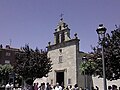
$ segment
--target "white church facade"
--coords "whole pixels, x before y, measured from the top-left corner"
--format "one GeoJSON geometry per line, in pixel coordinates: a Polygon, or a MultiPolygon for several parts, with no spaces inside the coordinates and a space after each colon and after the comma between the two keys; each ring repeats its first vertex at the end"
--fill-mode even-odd
{"type": "MultiPolygon", "coordinates": [[[[47,45],[48,51],[48,58],[49,56],[52,61],[53,66],[52,64],[53,69],[52,67],[52,73],[51,71],[48,75],[48,79],[47,77],[48,82],[49,82],[54,85],[58,82],[61,85],[67,86],[68,85],[72,85],[72,86],[76,84],[78,84],[79,87],[84,87],[84,83],[85,83],[84,79],[84,75],[81,75],[80,70],[80,64],[82,61],[80,54],[79,47],[79,41],[80,41],[77,36],[77,34],[74,34],[74,38],[71,39],[70,36],[70,30],[68,26],[63,20],[64,19],[61,19],[57,26],[56,30],[55,28],[54,37],[54,44],[51,44],[50,41],[48,47],[47,45]]],[[[89,86],[87,87],[90,87],[90,84],[87,80],[87,82],[89,86]]],[[[92,86],[92,83],[91,84],[92,86]]]]}

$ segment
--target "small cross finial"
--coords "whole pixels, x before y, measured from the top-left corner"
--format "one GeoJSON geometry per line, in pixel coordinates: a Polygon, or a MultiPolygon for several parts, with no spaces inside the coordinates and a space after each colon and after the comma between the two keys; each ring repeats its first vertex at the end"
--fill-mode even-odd
{"type": "Polygon", "coordinates": [[[64,14],[61,13],[60,16],[62,18],[64,14]]]}
{"type": "Polygon", "coordinates": [[[115,23],[115,27],[118,28],[118,27],[115,23]]]}
{"type": "Polygon", "coordinates": [[[63,15],[65,15],[61,13],[60,16],[62,21],[63,18],[63,15]]]}

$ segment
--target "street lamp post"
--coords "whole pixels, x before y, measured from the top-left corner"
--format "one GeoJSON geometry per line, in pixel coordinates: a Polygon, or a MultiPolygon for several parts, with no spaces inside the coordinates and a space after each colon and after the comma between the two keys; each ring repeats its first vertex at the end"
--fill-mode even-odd
{"type": "Polygon", "coordinates": [[[106,30],[106,28],[102,25],[104,24],[100,24],[96,31],[97,31],[97,32],[99,39],[100,44],[101,42],[102,53],[102,57],[103,71],[103,78],[104,90],[108,90],[107,89],[106,77],[105,72],[106,74],[105,70],[105,66],[104,53],[104,45],[102,44],[106,43],[104,41],[106,30]]]}
{"type": "MultiPolygon", "coordinates": [[[[87,75],[85,73],[85,69],[84,72],[84,89],[88,88],[87,87],[87,75]]],[[[85,65],[87,58],[86,57],[82,57],[83,62],[85,65]]]]}

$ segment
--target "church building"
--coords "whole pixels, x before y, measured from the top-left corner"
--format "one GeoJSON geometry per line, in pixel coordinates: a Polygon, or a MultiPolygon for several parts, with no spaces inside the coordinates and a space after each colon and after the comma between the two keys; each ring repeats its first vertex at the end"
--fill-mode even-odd
{"type": "MultiPolygon", "coordinates": [[[[82,59],[84,53],[79,51],[80,50],[79,45],[79,38],[78,38],[76,33],[74,34],[74,38],[71,38],[70,35],[70,29],[66,23],[64,22],[63,18],[61,18],[54,33],[54,42],[52,45],[51,42],[49,42],[47,47],[48,51],[48,58],[49,56],[51,60],[53,65],[52,66],[52,70],[49,74],[48,72],[47,82],[48,82],[53,85],[57,85],[55,84],[58,83],[61,85],[64,85],[65,87],[69,85],[75,86],[73,85],[78,84],[79,87],[85,88],[89,88],[91,90],[91,87],[95,87],[93,88],[97,87],[95,86],[99,87],[100,90],[103,90],[103,78],[100,78],[92,76],[85,75],[81,75],[80,67],[80,63],[83,62],[82,59]]],[[[119,82],[120,84],[120,80],[116,80],[110,81],[107,80],[107,86],[110,86],[115,85],[119,87],[120,87],[119,82]]]]}
{"type": "MultiPolygon", "coordinates": [[[[48,82],[50,82],[50,84],[55,85],[57,84],[55,83],[60,83],[58,84],[66,86],[70,85],[75,86],[73,85],[78,84],[78,86],[83,88],[84,86],[85,81],[84,80],[84,75],[81,75],[80,70],[80,64],[82,61],[80,54],[79,47],[79,41],[80,41],[77,36],[77,34],[74,34],[74,38],[71,38],[70,35],[70,30],[68,26],[64,21],[63,18],[61,18],[54,33],[54,43],[52,44],[49,42],[47,47],[48,51],[48,58],[49,56],[52,61],[53,66],[52,64],[53,69],[52,67],[52,73],[51,71],[48,75],[48,79],[47,77],[48,82]]],[[[88,85],[90,85],[89,83],[88,85]]]]}

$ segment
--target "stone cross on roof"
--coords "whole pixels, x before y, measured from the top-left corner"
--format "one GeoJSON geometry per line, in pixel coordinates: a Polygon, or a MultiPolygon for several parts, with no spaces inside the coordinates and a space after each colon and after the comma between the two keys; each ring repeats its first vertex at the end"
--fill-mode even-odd
{"type": "Polygon", "coordinates": [[[61,13],[60,16],[62,21],[63,18],[63,15],[65,15],[61,13]]]}

